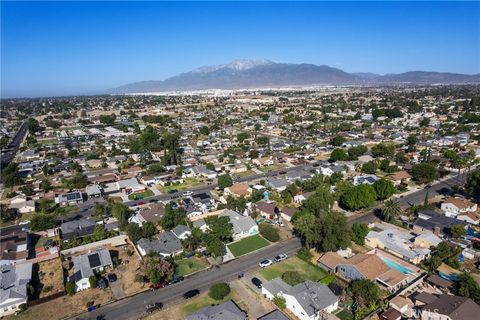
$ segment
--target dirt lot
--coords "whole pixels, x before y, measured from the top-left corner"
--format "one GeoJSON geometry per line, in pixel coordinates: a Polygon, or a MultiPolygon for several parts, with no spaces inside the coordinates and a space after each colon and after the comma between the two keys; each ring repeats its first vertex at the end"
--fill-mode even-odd
{"type": "Polygon", "coordinates": [[[90,289],[79,292],[72,296],[67,296],[60,298],[32,307],[15,317],[11,317],[11,319],[30,320],[48,319],[50,320],[59,319],[70,316],[86,311],[86,303],[93,300],[96,305],[100,304],[104,304],[113,299],[113,298],[110,288],[104,290],[100,289],[90,289]]]}
{"type": "Polygon", "coordinates": [[[40,294],[40,298],[41,298],[60,292],[64,291],[63,278],[63,272],[61,263],[60,258],[56,258],[38,263],[38,278],[40,282],[41,291],[40,294]]]}
{"type": "Polygon", "coordinates": [[[124,291],[126,296],[148,289],[148,285],[134,281],[138,269],[140,264],[140,259],[134,252],[133,248],[129,245],[124,247],[119,247],[112,249],[118,251],[119,255],[120,264],[113,272],[117,275],[118,279],[117,281],[121,282],[124,291]],[[133,252],[131,256],[127,255],[128,251],[133,252]]]}

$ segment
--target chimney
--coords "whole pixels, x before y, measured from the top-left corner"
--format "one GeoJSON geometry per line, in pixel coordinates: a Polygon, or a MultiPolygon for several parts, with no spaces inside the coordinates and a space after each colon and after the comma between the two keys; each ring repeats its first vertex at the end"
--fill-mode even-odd
{"type": "Polygon", "coordinates": [[[435,235],[439,236],[440,234],[440,228],[439,226],[435,226],[433,232],[435,235]]]}

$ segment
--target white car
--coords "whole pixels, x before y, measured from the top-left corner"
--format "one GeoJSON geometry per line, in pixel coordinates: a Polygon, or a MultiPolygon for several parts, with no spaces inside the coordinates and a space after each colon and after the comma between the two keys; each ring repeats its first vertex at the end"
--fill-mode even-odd
{"type": "Polygon", "coordinates": [[[260,267],[264,268],[269,266],[273,264],[273,263],[270,259],[266,259],[266,260],[261,261],[259,264],[260,267]]]}
{"type": "Polygon", "coordinates": [[[276,262],[279,262],[287,259],[288,257],[287,255],[282,253],[282,254],[277,255],[274,259],[276,262]]]}
{"type": "Polygon", "coordinates": [[[185,196],[189,196],[193,195],[193,192],[191,191],[186,191],[182,194],[185,196]]]}

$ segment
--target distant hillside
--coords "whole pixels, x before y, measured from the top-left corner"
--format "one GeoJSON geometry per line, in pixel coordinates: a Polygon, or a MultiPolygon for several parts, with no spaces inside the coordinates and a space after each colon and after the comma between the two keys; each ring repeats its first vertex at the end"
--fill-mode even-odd
{"type": "Polygon", "coordinates": [[[454,83],[480,83],[480,75],[467,75],[459,74],[415,71],[398,74],[379,75],[371,73],[348,73],[336,68],[330,67],[325,65],[276,63],[266,60],[236,60],[228,64],[202,67],[161,81],[142,81],[107,90],[107,93],[132,93],[155,92],[182,90],[221,89],[232,89],[310,85],[376,84],[398,84],[402,83],[421,84],[454,83]]]}

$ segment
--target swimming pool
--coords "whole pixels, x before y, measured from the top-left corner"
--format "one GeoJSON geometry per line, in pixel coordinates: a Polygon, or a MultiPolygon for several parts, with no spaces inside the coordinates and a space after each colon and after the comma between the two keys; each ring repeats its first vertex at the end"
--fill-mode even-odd
{"type": "Polygon", "coordinates": [[[382,256],[379,257],[382,259],[382,260],[388,267],[393,268],[402,273],[407,275],[412,274],[416,274],[413,271],[394,261],[386,257],[382,256]]]}

